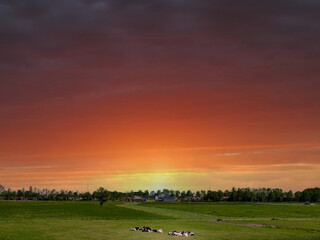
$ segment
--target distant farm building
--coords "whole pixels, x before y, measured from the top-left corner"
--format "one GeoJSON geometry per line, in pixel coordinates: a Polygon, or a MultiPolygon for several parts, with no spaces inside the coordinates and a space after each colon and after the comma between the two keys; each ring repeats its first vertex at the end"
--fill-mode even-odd
{"type": "Polygon", "coordinates": [[[188,196],[184,198],[183,201],[196,202],[201,200],[200,197],[194,196],[188,196]]]}
{"type": "Polygon", "coordinates": [[[156,196],[155,199],[155,201],[160,202],[176,202],[177,200],[177,198],[173,196],[161,195],[160,196],[156,196]]]}
{"type": "Polygon", "coordinates": [[[135,197],[131,200],[137,202],[141,202],[145,200],[141,197],[139,196],[133,196],[135,197]]]}

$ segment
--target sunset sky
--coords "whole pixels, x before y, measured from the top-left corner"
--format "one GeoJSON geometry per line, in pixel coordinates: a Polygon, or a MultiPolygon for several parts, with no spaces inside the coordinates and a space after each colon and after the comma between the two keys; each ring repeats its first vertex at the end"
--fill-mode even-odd
{"type": "Polygon", "coordinates": [[[320,0],[263,0],[259,1],[201,0],[136,0],[27,0],[0,0],[0,184],[14,189],[29,186],[49,188],[92,191],[101,186],[109,190],[126,191],[144,189],[214,190],[234,187],[278,187],[287,190],[302,190],[308,187],[320,187],[320,0]]]}

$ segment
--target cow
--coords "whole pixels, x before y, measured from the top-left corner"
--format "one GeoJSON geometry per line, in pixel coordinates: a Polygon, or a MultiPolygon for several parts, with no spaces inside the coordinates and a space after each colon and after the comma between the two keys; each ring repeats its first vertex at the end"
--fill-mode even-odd
{"type": "Polygon", "coordinates": [[[182,232],[182,234],[181,232],[182,236],[188,237],[189,236],[187,232],[182,232]]]}
{"type": "Polygon", "coordinates": [[[149,227],[143,227],[142,230],[142,232],[151,232],[151,228],[149,227]]]}
{"type": "Polygon", "coordinates": [[[177,236],[185,236],[183,237],[193,236],[194,234],[194,233],[189,231],[187,232],[181,231],[183,232],[174,231],[173,232],[169,232],[168,235],[177,236]]]}
{"type": "MultiPolygon", "coordinates": [[[[163,233],[163,230],[161,229],[157,230],[157,229],[150,230],[152,229],[149,227],[145,227],[145,226],[143,227],[133,227],[132,226],[131,231],[136,231],[141,230],[143,232],[148,232],[163,233]]],[[[177,236],[182,236],[186,237],[190,236],[194,236],[194,233],[190,231],[186,232],[185,231],[179,232],[175,230],[176,231],[168,232],[168,235],[177,236]]]]}

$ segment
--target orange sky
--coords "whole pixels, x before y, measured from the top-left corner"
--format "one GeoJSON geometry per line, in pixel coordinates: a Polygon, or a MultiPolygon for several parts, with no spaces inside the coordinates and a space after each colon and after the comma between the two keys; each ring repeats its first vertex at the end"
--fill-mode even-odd
{"type": "Polygon", "coordinates": [[[313,1],[294,2],[290,1],[275,1],[248,3],[209,1],[161,1],[147,2],[85,0],[65,2],[61,0],[54,5],[49,1],[36,1],[32,4],[7,2],[0,4],[0,74],[0,183],[6,187],[16,188],[32,186],[44,188],[94,190],[100,186],[113,190],[155,190],[164,188],[181,189],[227,189],[233,187],[277,187],[295,190],[318,186],[320,181],[320,115],[319,48],[320,32],[317,25],[319,4],[313,1]]]}

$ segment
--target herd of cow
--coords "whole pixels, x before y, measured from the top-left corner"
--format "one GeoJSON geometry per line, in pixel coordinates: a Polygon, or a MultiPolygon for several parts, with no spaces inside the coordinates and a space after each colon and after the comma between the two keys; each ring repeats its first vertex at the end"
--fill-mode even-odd
{"type": "MultiPolygon", "coordinates": [[[[133,227],[132,226],[131,231],[139,231],[139,230],[143,232],[150,232],[163,233],[162,229],[157,230],[155,229],[153,230],[149,227],[133,227]]],[[[168,235],[177,236],[182,236],[186,237],[190,236],[194,236],[194,233],[189,231],[187,232],[181,231],[183,232],[174,231],[173,232],[169,232],[168,235]]]]}
{"type": "Polygon", "coordinates": [[[189,231],[187,232],[181,231],[183,232],[172,231],[174,232],[169,232],[168,235],[177,236],[182,236],[186,237],[190,236],[194,236],[194,233],[189,231]]]}
{"type": "Polygon", "coordinates": [[[152,232],[163,233],[162,229],[156,230],[157,229],[151,230],[151,228],[149,227],[133,227],[132,226],[131,231],[139,231],[139,230],[143,232],[152,232]]]}

